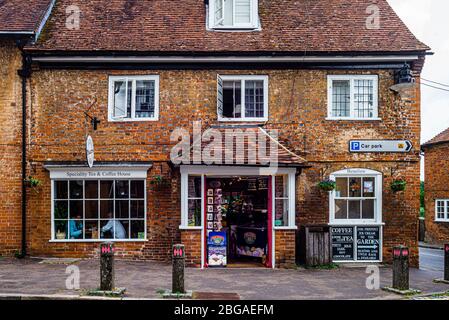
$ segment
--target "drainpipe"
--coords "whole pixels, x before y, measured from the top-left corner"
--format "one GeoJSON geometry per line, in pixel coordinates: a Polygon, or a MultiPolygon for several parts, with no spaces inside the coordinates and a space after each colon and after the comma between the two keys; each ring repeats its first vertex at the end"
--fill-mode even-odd
{"type": "Polygon", "coordinates": [[[27,80],[31,74],[31,60],[30,56],[23,52],[23,45],[19,44],[19,48],[22,53],[22,69],[18,70],[18,74],[21,78],[22,82],[22,157],[21,162],[22,180],[21,184],[22,190],[21,209],[22,221],[21,249],[19,257],[24,258],[27,253],[27,235],[26,231],[27,223],[27,215],[26,217],[27,209],[27,189],[26,182],[27,178],[26,171],[27,160],[26,133],[26,127],[27,123],[26,119],[27,111],[26,105],[27,107],[27,80]]]}

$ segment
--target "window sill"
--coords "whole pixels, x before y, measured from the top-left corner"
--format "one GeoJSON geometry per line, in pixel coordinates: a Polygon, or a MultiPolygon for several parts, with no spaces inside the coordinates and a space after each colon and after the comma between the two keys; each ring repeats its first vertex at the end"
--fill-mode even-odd
{"type": "Polygon", "coordinates": [[[116,119],[108,118],[108,122],[116,123],[125,122],[154,122],[159,121],[159,118],[140,118],[130,119],[132,118],[116,119]]]}
{"type": "Polygon", "coordinates": [[[297,228],[299,227],[295,226],[279,227],[281,226],[277,227],[276,226],[272,228],[275,230],[284,231],[290,231],[288,230],[295,231],[299,229],[297,228]]]}
{"type": "Polygon", "coordinates": [[[218,121],[221,122],[249,122],[264,123],[268,121],[268,118],[240,118],[236,119],[232,118],[218,118],[218,121]]]}
{"type": "Polygon", "coordinates": [[[372,222],[362,222],[350,221],[347,221],[343,222],[331,222],[327,224],[330,226],[384,226],[385,224],[386,223],[372,222]]]}
{"type": "Polygon", "coordinates": [[[204,228],[200,226],[196,227],[183,226],[179,226],[179,230],[194,231],[204,230],[202,229],[204,228]]]}
{"type": "Polygon", "coordinates": [[[136,242],[145,242],[149,240],[147,239],[97,239],[85,239],[81,240],[69,239],[57,240],[59,239],[52,239],[48,241],[50,242],[48,243],[93,243],[112,242],[116,243],[121,242],[129,242],[127,243],[136,242]]]}
{"type": "Polygon", "coordinates": [[[449,223],[449,220],[443,220],[435,219],[435,222],[438,223],[449,223]]]}
{"type": "Polygon", "coordinates": [[[382,121],[382,119],[380,118],[345,118],[331,117],[327,117],[326,120],[329,121],[382,121]]]}

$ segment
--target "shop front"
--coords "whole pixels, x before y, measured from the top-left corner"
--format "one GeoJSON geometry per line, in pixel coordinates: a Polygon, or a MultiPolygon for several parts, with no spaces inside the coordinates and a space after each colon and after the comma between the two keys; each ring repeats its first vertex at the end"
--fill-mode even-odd
{"type": "MultiPolygon", "coordinates": [[[[209,267],[265,267],[272,268],[276,266],[276,258],[280,249],[277,245],[285,232],[290,233],[293,240],[297,228],[295,224],[295,181],[297,173],[297,168],[267,168],[245,167],[207,166],[181,166],[181,192],[182,220],[181,228],[184,240],[196,233],[200,251],[196,251],[202,268],[209,267]]],[[[294,242],[290,253],[294,258],[294,242]]]]}

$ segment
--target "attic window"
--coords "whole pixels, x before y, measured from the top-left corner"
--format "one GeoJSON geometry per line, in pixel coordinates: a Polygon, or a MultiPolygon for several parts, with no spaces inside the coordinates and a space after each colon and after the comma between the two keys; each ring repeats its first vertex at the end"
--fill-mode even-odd
{"type": "Polygon", "coordinates": [[[254,29],[258,27],[258,0],[209,0],[209,27],[212,29],[254,29]]]}

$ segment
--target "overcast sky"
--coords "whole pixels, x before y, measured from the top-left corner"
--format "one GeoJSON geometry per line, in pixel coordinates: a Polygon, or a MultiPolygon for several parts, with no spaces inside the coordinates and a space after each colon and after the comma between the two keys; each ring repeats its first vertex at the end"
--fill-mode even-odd
{"type": "MultiPolygon", "coordinates": [[[[434,81],[449,85],[449,0],[387,0],[414,34],[423,42],[429,46],[435,54],[427,57],[422,76],[425,79],[434,81]]],[[[422,142],[426,142],[440,132],[449,127],[449,92],[442,91],[422,86],[422,142]]]]}

